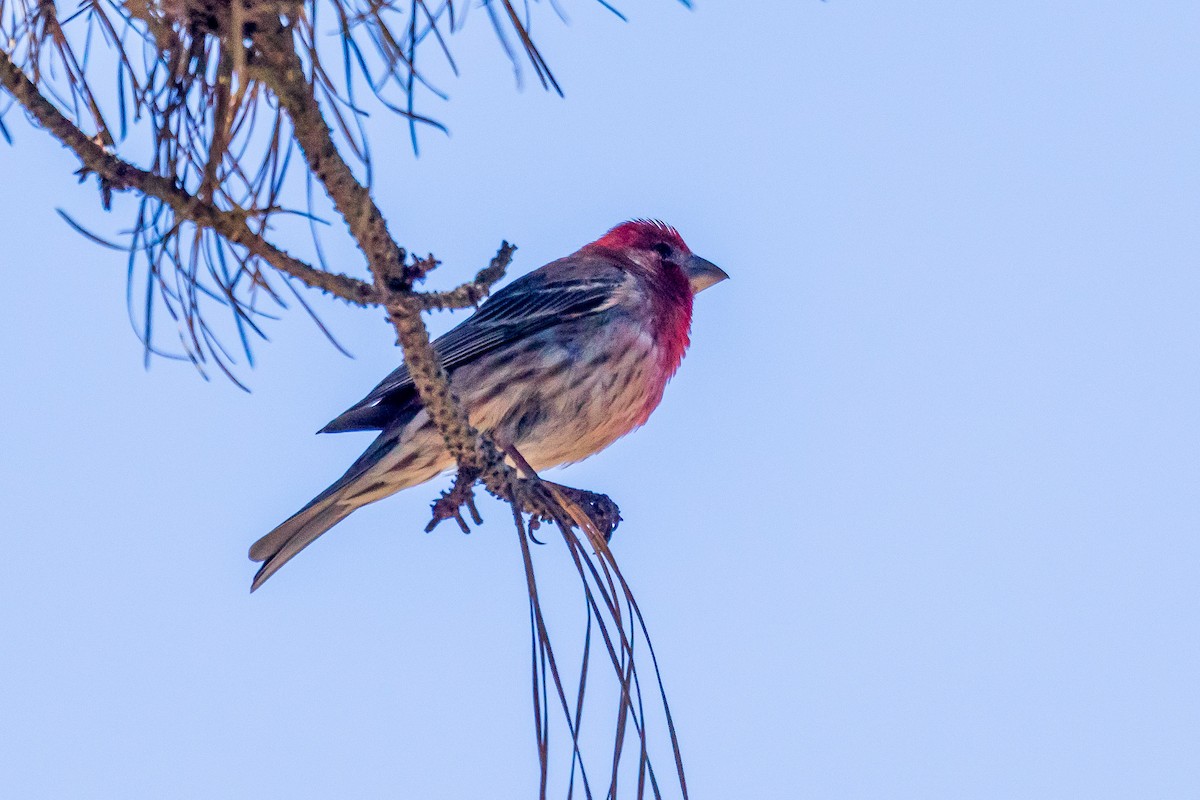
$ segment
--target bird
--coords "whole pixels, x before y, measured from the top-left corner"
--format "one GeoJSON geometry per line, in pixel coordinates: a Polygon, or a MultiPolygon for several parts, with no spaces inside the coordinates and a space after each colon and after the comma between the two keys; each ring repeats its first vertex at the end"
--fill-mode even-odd
{"type": "MultiPolygon", "coordinates": [[[[472,315],[432,344],[473,427],[514,448],[535,471],[577,462],[593,455],[645,423],[656,407],[689,346],[694,295],[730,277],[720,267],[692,253],[676,229],[660,221],[639,219],[621,223],[574,253],[529,272],[490,296],[472,315]]],[[[371,392],[318,432],[379,431],[376,438],[342,476],[300,510],[252,545],[249,559],[262,563],[252,582],[252,592],[312,542],[358,508],[430,480],[455,466],[404,365],[384,378],[371,392]]]]}

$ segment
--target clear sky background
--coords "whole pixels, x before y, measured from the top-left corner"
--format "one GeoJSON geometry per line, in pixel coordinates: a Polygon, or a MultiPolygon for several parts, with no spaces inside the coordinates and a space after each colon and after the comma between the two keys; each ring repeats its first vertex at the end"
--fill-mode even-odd
{"type": "MultiPolygon", "coordinates": [[[[698,298],[692,350],[647,427],[558,479],[612,493],[626,516],[613,546],[651,621],[695,798],[1197,798],[1200,790],[1200,7],[1193,2],[700,2],[693,13],[666,0],[623,1],[630,25],[578,0],[565,27],[544,14],[539,40],[568,97],[517,89],[481,14],[458,42],[463,78],[446,83],[453,101],[429,106],[453,136],[426,135],[414,161],[403,125],[377,121],[378,198],[406,245],[440,255],[439,287],[469,277],[506,237],[520,245],[516,274],[568,253],[626,217],[659,216],[734,277],[698,298]]],[[[76,185],[73,158],[11,114],[16,147],[0,147],[4,288],[0,302],[0,492],[5,506],[0,571],[0,796],[61,798],[530,798],[536,785],[524,579],[511,523],[494,503],[476,534],[421,533],[436,486],[413,490],[355,514],[250,597],[246,547],[337,476],[370,437],[311,433],[367,391],[399,358],[380,314],[318,303],[355,359],[341,357],[300,313],[272,326],[246,394],[220,379],[205,384],[188,365],[157,360],[147,372],[124,310],[125,258],[87,243],[54,215],[59,206],[102,231],[126,226],[130,217],[100,213],[93,184],[76,185]]],[[[571,579],[560,543],[536,553],[547,581],[571,579]]],[[[362,274],[348,249],[340,265],[362,274]]]]}

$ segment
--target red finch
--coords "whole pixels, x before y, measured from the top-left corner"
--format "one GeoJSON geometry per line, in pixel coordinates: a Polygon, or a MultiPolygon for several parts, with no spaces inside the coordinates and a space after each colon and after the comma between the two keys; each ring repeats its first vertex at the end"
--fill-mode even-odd
{"type": "MultiPolygon", "coordinates": [[[[659,403],[688,346],[694,294],[728,277],[720,268],[692,253],[676,230],[660,222],[639,220],[618,225],[598,240],[511,283],[487,300],[473,315],[433,343],[473,426],[515,448],[535,470],[576,462],[598,452],[644,423],[659,403]]],[[[250,559],[263,563],[253,581],[252,591],[315,539],[359,507],[427,481],[455,465],[421,402],[405,367],[401,365],[361,401],[322,428],[322,432],[377,430],[381,433],[341,478],[249,549],[250,559]]]]}

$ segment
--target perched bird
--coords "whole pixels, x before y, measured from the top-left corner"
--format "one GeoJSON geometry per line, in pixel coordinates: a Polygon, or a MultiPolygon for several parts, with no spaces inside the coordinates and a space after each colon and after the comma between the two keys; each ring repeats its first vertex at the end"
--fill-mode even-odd
{"type": "MultiPolygon", "coordinates": [[[[471,317],[432,343],[473,426],[515,448],[536,471],[578,461],[598,452],[644,423],[659,403],[688,346],[694,294],[728,277],[720,268],[691,252],[676,230],[660,222],[640,220],[623,223],[576,252],[525,275],[491,296],[471,317]]],[[[252,592],[306,546],[359,507],[431,479],[455,465],[421,401],[404,365],[399,367],[358,403],[325,426],[321,432],[377,430],[381,433],[340,479],[250,548],[250,559],[263,563],[252,583],[252,592]]]]}

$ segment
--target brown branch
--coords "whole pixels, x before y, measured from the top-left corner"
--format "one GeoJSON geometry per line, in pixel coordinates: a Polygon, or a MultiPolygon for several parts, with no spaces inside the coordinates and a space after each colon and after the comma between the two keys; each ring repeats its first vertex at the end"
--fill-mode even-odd
{"type": "Polygon", "coordinates": [[[386,298],[385,307],[397,334],[408,370],[423,406],[444,438],[449,453],[462,468],[478,470],[487,487],[495,493],[503,493],[516,477],[494,445],[472,427],[467,414],[451,391],[449,377],[431,345],[427,330],[420,316],[423,309],[421,298],[403,287],[403,279],[399,273],[391,273],[372,265],[377,293],[386,298]]]}
{"type": "Polygon", "coordinates": [[[475,282],[442,295],[434,294],[425,297],[412,291],[412,281],[430,268],[430,262],[419,268],[406,267],[407,254],[391,235],[384,217],[367,187],[359,181],[339,152],[296,49],[291,29],[282,24],[255,37],[260,54],[251,68],[256,77],[272,89],[291,121],[295,138],[313,175],[319,180],[365,256],[374,280],[376,296],[382,299],[401,346],[405,362],[423,406],[442,435],[448,451],[461,468],[478,470],[488,490],[502,496],[510,495],[517,476],[491,441],[473,428],[467,414],[450,390],[449,378],[432,347],[421,314],[428,301],[431,307],[449,307],[460,302],[465,305],[483,296],[491,282],[503,275],[516,249],[506,243],[475,282]]]}
{"type": "Polygon", "coordinates": [[[316,99],[313,83],[305,74],[304,65],[296,51],[292,28],[281,23],[253,38],[259,50],[250,66],[250,73],[272,90],[291,120],[294,138],[300,146],[310,171],[320,181],[339,214],[345,221],[354,240],[363,253],[372,272],[377,278],[380,271],[401,278],[395,289],[406,291],[411,289],[411,281],[404,280],[405,251],[391,234],[386,221],[367,188],[356,177],[337,149],[332,134],[316,99]]]}
{"type": "Polygon", "coordinates": [[[5,52],[0,52],[0,83],[37,123],[76,155],[84,165],[79,174],[95,173],[100,179],[103,192],[134,189],[171,207],[177,217],[212,230],[230,242],[243,247],[281,272],[296,278],[311,287],[319,289],[355,304],[366,305],[376,301],[371,285],[347,276],[316,269],[268,242],[247,225],[247,212],[239,210],[226,211],[187,192],[173,179],[141,169],[108,152],[56,108],[5,52]]]}
{"type": "Polygon", "coordinates": [[[133,189],[169,205],[178,218],[212,230],[287,275],[358,305],[383,304],[395,329],[417,391],[457,463],[477,472],[486,489],[500,498],[514,498],[519,509],[547,521],[565,516],[534,475],[521,479],[489,437],[476,431],[450,389],[449,379],[432,348],[420,315],[423,310],[461,308],[478,305],[505,274],[517,247],[504,242],[488,266],[478,272],[474,280],[444,292],[413,292],[411,283],[437,265],[432,256],[406,267],[406,251],[393,240],[381,211],[338,152],[297,53],[289,29],[280,27],[258,38],[261,56],[253,66],[255,76],[274,91],[293,123],[294,134],[314,175],[319,178],[367,259],[375,285],[314,268],[263,239],[246,224],[255,212],[223,209],[182,189],[174,179],[146,171],[108,152],[54,106],[6,53],[0,52],[0,82],[36,122],[73,152],[83,164],[80,174],[96,173],[104,192],[133,189]]]}
{"type": "Polygon", "coordinates": [[[504,277],[516,247],[504,241],[497,254],[486,267],[478,272],[474,280],[463,284],[451,290],[440,292],[425,292],[418,294],[425,309],[437,309],[441,310],[474,307],[487,297],[493,285],[504,277]]]}
{"type": "MultiPolygon", "coordinates": [[[[638,797],[642,796],[647,775],[655,796],[661,795],[647,749],[647,724],[633,648],[639,632],[649,648],[684,798],[687,791],[673,722],[644,620],[606,542],[620,519],[618,508],[607,497],[542,481],[514,447],[502,451],[489,435],[474,429],[432,347],[421,314],[427,310],[477,307],[504,276],[516,248],[505,241],[491,262],[471,280],[445,292],[414,292],[413,285],[439,264],[433,256],[409,261],[370,193],[343,158],[317,97],[323,89],[329,102],[324,111],[340,124],[351,149],[359,147],[340,113],[337,94],[316,57],[314,43],[295,38],[291,20],[306,24],[295,0],[244,5],[198,0],[132,0],[133,16],[143,21],[158,43],[160,63],[179,80],[207,53],[205,41],[232,48],[233,65],[225,64],[216,89],[198,82],[204,98],[198,111],[183,104],[157,108],[148,94],[137,101],[137,108],[179,124],[162,126],[167,143],[165,159],[173,168],[181,154],[186,165],[204,164],[198,197],[187,191],[184,179],[140,169],[106,150],[103,123],[86,87],[84,93],[102,134],[92,138],[53,105],[53,86],[29,79],[9,56],[0,51],[0,81],[31,117],[81,159],[80,175],[97,174],[104,199],[114,190],[135,190],[174,210],[169,229],[161,235],[179,251],[178,227],[184,220],[213,233],[282,273],[360,305],[384,305],[421,401],[460,468],[453,488],[434,504],[432,524],[451,517],[466,531],[465,509],[476,524],[481,523],[471,492],[477,481],[510,505],[521,544],[530,597],[534,641],[533,672],[542,797],[546,793],[550,736],[549,717],[541,699],[549,697],[549,677],[566,719],[572,742],[571,786],[578,764],[586,795],[591,796],[580,747],[580,729],[593,617],[621,689],[610,792],[614,797],[628,718],[639,736],[638,797]],[[321,183],[367,261],[372,281],[361,281],[310,266],[264,240],[265,214],[275,208],[283,173],[277,177],[281,112],[287,115],[308,169],[321,183]],[[585,589],[589,628],[573,715],[540,607],[529,544],[538,521],[551,522],[561,533],[585,589]],[[217,169],[243,123],[254,125],[254,105],[265,87],[275,94],[273,145],[258,179],[251,181],[236,160],[228,175],[217,169]],[[253,200],[238,199],[222,184],[239,175],[253,200]],[[230,69],[238,75],[238,91],[251,91],[250,105],[229,97],[230,69]],[[262,182],[270,179],[268,198],[260,202],[262,182]],[[200,150],[205,129],[210,133],[208,149],[200,150]],[[243,12],[252,12],[254,25],[244,25],[243,12]],[[243,34],[251,36],[255,46],[245,50],[243,34]],[[622,599],[629,610],[628,620],[622,616],[622,599]],[[230,114],[246,107],[249,117],[230,114]]],[[[371,25],[387,43],[383,51],[389,76],[399,79],[401,67],[408,68],[409,119],[416,119],[411,106],[417,33],[413,26],[408,51],[393,40],[379,10],[370,6],[371,25]]],[[[502,4],[543,83],[558,87],[509,0],[502,4]]],[[[367,80],[385,106],[399,111],[380,95],[377,81],[367,80]]],[[[185,322],[205,327],[197,309],[185,322]]],[[[421,4],[440,42],[434,16],[421,4]]],[[[353,38],[343,12],[343,35],[353,38]]],[[[418,0],[414,0],[410,20],[415,20],[418,0]]],[[[453,28],[453,4],[447,4],[453,28]]]]}

